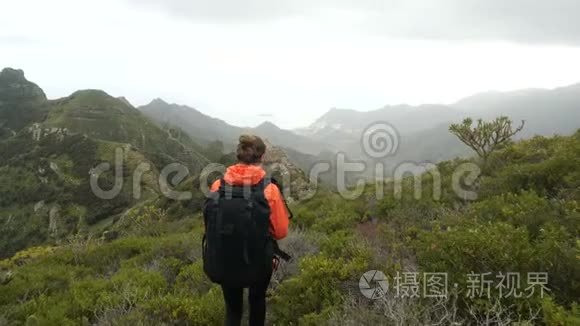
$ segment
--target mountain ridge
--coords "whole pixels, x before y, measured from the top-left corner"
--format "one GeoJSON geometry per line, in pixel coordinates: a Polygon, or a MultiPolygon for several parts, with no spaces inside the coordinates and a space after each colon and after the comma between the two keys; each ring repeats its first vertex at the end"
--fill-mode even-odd
{"type": "Polygon", "coordinates": [[[209,116],[194,108],[185,105],[171,104],[163,100],[159,99],[153,101],[146,105],[137,108],[160,125],[172,125],[180,128],[196,139],[202,139],[207,143],[217,140],[222,142],[225,148],[232,150],[234,148],[240,134],[248,133],[252,133],[267,139],[278,146],[287,147],[298,149],[306,153],[315,155],[328,148],[328,144],[323,144],[295,133],[289,130],[283,129],[269,121],[265,121],[254,128],[234,126],[220,119],[209,116]]]}
{"type": "Polygon", "coordinates": [[[466,96],[450,104],[429,103],[425,103],[417,105],[401,104],[388,104],[376,109],[366,110],[358,110],[350,108],[330,108],[327,112],[323,114],[308,126],[295,128],[295,129],[299,130],[308,128],[313,125],[320,122],[324,118],[330,116],[334,116],[338,113],[344,114],[365,115],[372,115],[380,112],[391,113],[385,111],[400,109],[414,110],[438,107],[443,108],[445,107],[458,109],[462,103],[467,102],[473,99],[478,99],[492,97],[525,96],[531,93],[543,93],[567,91],[576,91],[580,92],[580,82],[552,88],[526,88],[507,91],[501,91],[493,90],[480,92],[466,96]]]}

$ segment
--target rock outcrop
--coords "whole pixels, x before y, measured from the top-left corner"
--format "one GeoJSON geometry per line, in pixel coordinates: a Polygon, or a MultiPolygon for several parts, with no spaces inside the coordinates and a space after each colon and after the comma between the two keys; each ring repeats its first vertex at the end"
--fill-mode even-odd
{"type": "Polygon", "coordinates": [[[304,199],[314,192],[314,186],[310,183],[305,173],[290,160],[287,154],[282,148],[275,146],[267,140],[265,140],[267,148],[263,161],[263,164],[266,171],[280,183],[283,189],[285,196],[289,202],[298,201],[304,199]]]}
{"type": "Polygon", "coordinates": [[[0,73],[0,139],[13,136],[21,129],[32,122],[39,121],[45,114],[43,107],[47,101],[46,95],[40,87],[26,79],[23,71],[10,68],[5,68],[0,73]]]}
{"type": "Polygon", "coordinates": [[[8,100],[21,101],[25,100],[44,101],[47,99],[45,94],[40,87],[26,79],[22,70],[9,68],[4,68],[0,73],[0,96],[4,101],[8,100]]]}

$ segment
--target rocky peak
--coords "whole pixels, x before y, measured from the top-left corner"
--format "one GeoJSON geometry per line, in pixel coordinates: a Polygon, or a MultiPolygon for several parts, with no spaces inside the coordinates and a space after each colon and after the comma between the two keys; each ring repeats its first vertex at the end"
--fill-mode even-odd
{"type": "Polygon", "coordinates": [[[11,80],[16,81],[22,81],[26,82],[26,79],[25,79],[23,70],[19,69],[8,68],[4,68],[0,73],[0,78],[3,79],[11,80]]]}
{"type": "Polygon", "coordinates": [[[25,100],[46,100],[46,96],[40,87],[26,79],[22,70],[9,68],[4,68],[0,73],[0,101],[11,101],[16,100],[20,101],[25,100]]]}
{"type": "Polygon", "coordinates": [[[155,98],[147,105],[150,106],[169,106],[169,103],[165,102],[163,99],[159,98],[155,98]]]}
{"type": "Polygon", "coordinates": [[[274,130],[276,131],[281,129],[273,123],[269,121],[266,121],[262,123],[255,128],[257,130],[266,130],[264,131],[270,130],[274,130]]]}

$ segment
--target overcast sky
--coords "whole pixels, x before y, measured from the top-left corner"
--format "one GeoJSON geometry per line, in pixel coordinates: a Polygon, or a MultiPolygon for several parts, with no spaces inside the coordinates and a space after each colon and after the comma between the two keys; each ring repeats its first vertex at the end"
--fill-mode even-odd
{"type": "Polygon", "coordinates": [[[580,82],[580,0],[321,0],[228,0],[49,0],[0,0],[0,65],[24,69],[28,79],[40,84],[50,98],[66,96],[78,89],[100,88],[115,96],[124,96],[137,106],[156,98],[196,107],[200,111],[238,125],[254,126],[266,119],[286,128],[308,125],[332,107],[372,110],[390,104],[451,103],[465,96],[488,90],[510,90],[532,87],[551,88],[580,82]]]}

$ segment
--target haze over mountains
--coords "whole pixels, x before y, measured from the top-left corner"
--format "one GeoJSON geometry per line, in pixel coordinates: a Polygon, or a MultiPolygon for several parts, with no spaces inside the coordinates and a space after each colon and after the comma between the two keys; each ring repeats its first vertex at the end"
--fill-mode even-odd
{"type": "Polygon", "coordinates": [[[537,135],[549,136],[556,134],[564,135],[572,133],[577,129],[580,118],[580,83],[569,86],[553,89],[529,89],[510,92],[490,92],[473,95],[450,105],[388,106],[374,111],[364,112],[342,109],[333,109],[306,128],[296,130],[300,134],[308,136],[319,141],[333,141],[335,145],[355,157],[360,153],[360,135],[369,125],[381,121],[389,122],[399,133],[399,150],[394,156],[387,158],[387,164],[395,165],[403,161],[421,162],[426,161],[436,162],[460,155],[473,155],[470,151],[452,135],[448,131],[449,123],[458,122],[467,117],[487,119],[492,119],[501,115],[508,116],[516,123],[525,120],[525,129],[516,137],[527,138],[537,135]]]}
{"type": "Polygon", "coordinates": [[[580,117],[580,83],[570,86],[551,90],[539,89],[533,89],[510,92],[490,92],[478,94],[465,98],[451,105],[435,105],[429,104],[417,106],[400,105],[384,107],[375,111],[362,112],[346,109],[332,109],[308,127],[296,130],[301,134],[323,139],[329,135],[337,132],[357,135],[369,125],[378,121],[385,121],[391,123],[403,136],[437,127],[444,123],[468,117],[489,119],[501,115],[507,115],[515,121],[526,120],[527,127],[523,135],[528,136],[536,134],[569,133],[575,130],[576,124],[574,118],[580,117]]]}
{"type": "Polygon", "coordinates": [[[222,120],[211,117],[193,108],[184,105],[172,104],[167,103],[161,99],[156,99],[148,104],[137,108],[161,125],[171,125],[176,126],[187,132],[191,136],[202,141],[209,142],[216,140],[222,141],[226,146],[226,148],[232,148],[232,145],[237,142],[239,135],[243,133],[253,133],[267,138],[273,143],[279,146],[293,148],[309,154],[316,154],[325,149],[326,145],[308,138],[280,128],[272,123],[267,121],[254,128],[234,126],[229,124],[222,120]]]}
{"type": "Polygon", "coordinates": [[[265,137],[278,145],[313,156],[306,160],[310,163],[321,157],[327,158],[329,153],[344,152],[352,159],[363,159],[368,158],[362,151],[360,143],[361,134],[369,126],[378,122],[388,122],[398,131],[399,151],[386,160],[387,165],[393,166],[403,161],[422,162],[426,161],[435,162],[461,155],[470,155],[469,150],[452,135],[448,131],[449,123],[458,122],[467,117],[489,119],[502,115],[509,116],[516,124],[525,119],[525,128],[518,137],[527,138],[538,135],[568,134],[574,132],[580,119],[580,83],[570,86],[553,89],[529,89],[510,92],[488,92],[469,96],[451,105],[427,104],[418,106],[400,105],[386,106],[376,110],[363,112],[350,109],[332,109],[308,126],[290,131],[281,129],[271,123],[266,122],[255,128],[244,128],[233,126],[221,120],[213,118],[190,107],[167,103],[158,99],[138,109],[162,125],[166,124],[178,126],[197,139],[220,140],[228,147],[233,145],[238,135],[243,132],[251,132],[265,137]]]}

